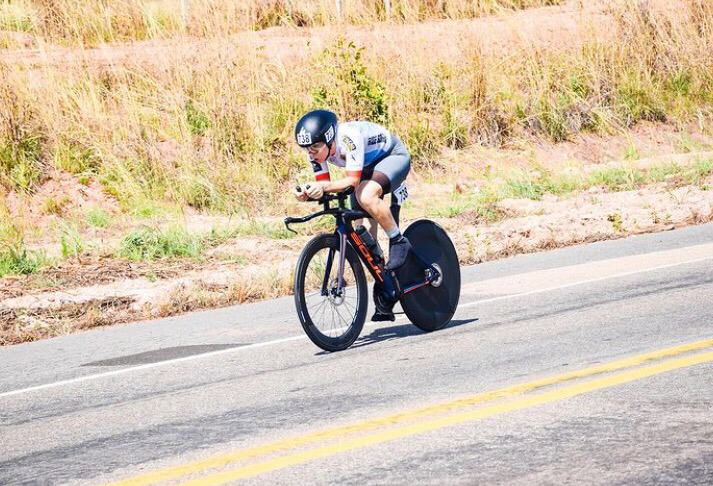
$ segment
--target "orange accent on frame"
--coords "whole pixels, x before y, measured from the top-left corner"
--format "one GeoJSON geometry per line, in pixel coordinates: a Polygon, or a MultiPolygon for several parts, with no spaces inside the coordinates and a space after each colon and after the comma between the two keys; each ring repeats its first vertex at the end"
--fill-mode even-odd
{"type": "Polygon", "coordinates": [[[383,284],[383,277],[380,270],[373,260],[373,258],[364,244],[357,235],[356,233],[351,233],[351,237],[357,246],[359,250],[364,256],[377,277],[383,284]]]}

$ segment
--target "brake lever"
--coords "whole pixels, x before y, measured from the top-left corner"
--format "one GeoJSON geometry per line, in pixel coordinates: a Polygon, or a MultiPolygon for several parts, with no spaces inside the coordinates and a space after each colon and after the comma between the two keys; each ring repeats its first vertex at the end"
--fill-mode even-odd
{"type": "Polygon", "coordinates": [[[294,222],[294,218],[290,217],[286,217],[284,220],[284,224],[285,224],[287,230],[294,233],[295,234],[299,234],[288,226],[294,222]]]}

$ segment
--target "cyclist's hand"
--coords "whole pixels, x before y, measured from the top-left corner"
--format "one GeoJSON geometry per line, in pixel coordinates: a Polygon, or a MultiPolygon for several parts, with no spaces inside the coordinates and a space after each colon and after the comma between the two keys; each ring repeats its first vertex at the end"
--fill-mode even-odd
{"type": "Polygon", "coordinates": [[[304,189],[309,199],[315,200],[319,200],[323,196],[324,192],[322,184],[318,183],[313,183],[305,186],[304,189]]]}
{"type": "Polygon", "coordinates": [[[303,202],[308,200],[308,196],[301,186],[297,186],[297,187],[293,193],[297,200],[303,202]]]}

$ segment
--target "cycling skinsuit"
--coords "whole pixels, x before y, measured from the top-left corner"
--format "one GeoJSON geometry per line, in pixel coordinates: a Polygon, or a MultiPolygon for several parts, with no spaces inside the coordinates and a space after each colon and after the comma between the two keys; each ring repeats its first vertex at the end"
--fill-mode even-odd
{"type": "MultiPolygon", "coordinates": [[[[411,160],[408,151],[401,141],[382,126],[370,122],[357,121],[338,124],[336,141],[337,147],[335,155],[329,157],[322,165],[310,158],[317,180],[330,180],[328,162],[345,169],[348,175],[354,175],[359,177],[360,181],[369,180],[374,180],[382,186],[384,194],[392,192],[391,205],[400,205],[400,198],[394,194],[406,189],[401,187],[410,169],[411,160]]],[[[356,197],[351,195],[352,209],[360,209],[356,197]]]]}

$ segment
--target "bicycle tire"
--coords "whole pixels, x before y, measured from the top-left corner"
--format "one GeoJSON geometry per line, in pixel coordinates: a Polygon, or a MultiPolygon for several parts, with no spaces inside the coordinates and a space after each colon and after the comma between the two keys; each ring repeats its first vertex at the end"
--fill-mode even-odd
{"type": "Polygon", "coordinates": [[[402,288],[406,289],[425,280],[425,270],[423,265],[412,253],[416,252],[428,263],[438,265],[442,274],[442,281],[436,286],[430,284],[416,289],[402,296],[400,302],[406,315],[412,323],[425,332],[430,332],[443,328],[449,323],[456,311],[460,295],[461,279],[459,261],[454,245],[443,228],[435,222],[428,220],[420,220],[411,224],[404,233],[411,243],[412,247],[405,264],[395,272],[402,288]]]}
{"type": "MultiPolygon", "coordinates": [[[[341,304],[332,292],[336,290],[336,278],[338,266],[339,240],[336,235],[322,234],[309,241],[301,253],[297,263],[294,282],[294,294],[298,315],[304,331],[313,343],[324,350],[332,352],[346,349],[357,339],[365,323],[368,305],[368,289],[363,267],[354,249],[348,244],[346,245],[345,260],[345,279],[354,278],[354,282],[347,282],[356,293],[356,302],[351,309],[347,302],[347,288],[343,288],[344,296],[341,304]],[[325,272],[318,276],[320,262],[318,262],[316,271],[310,270],[310,264],[323,249],[333,253],[333,264],[328,278],[329,296],[318,295],[314,296],[323,299],[322,306],[330,305],[333,319],[336,308],[339,316],[339,326],[344,325],[344,332],[328,336],[316,321],[318,312],[313,305],[309,303],[307,291],[315,286],[312,281],[308,290],[306,282],[309,273],[312,278],[323,278],[325,272]],[[353,313],[351,320],[343,319],[338,307],[342,307],[353,313]]],[[[342,328],[333,328],[338,332],[342,328]]]]}

